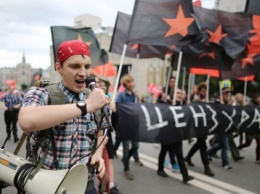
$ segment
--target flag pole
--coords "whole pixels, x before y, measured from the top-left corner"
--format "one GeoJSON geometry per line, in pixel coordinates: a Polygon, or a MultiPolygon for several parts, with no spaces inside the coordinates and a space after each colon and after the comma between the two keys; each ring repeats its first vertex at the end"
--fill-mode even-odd
{"type": "Polygon", "coordinates": [[[244,89],[244,97],[243,98],[244,104],[246,104],[246,100],[247,90],[247,83],[248,81],[247,77],[248,79],[247,75],[245,78],[244,89]]]}
{"type": "Polygon", "coordinates": [[[206,102],[209,102],[209,89],[210,75],[210,71],[208,68],[207,81],[207,91],[206,102]]]}
{"type": "Polygon", "coordinates": [[[221,79],[219,82],[220,96],[220,104],[224,104],[222,91],[221,84],[221,79]]]}
{"type": "Polygon", "coordinates": [[[108,63],[104,65],[103,68],[103,72],[101,73],[103,73],[102,77],[105,79],[106,76],[104,75],[107,75],[108,69],[107,65],[108,67],[108,63]]]}
{"type": "Polygon", "coordinates": [[[191,99],[190,101],[191,97],[191,73],[189,73],[188,86],[188,91],[187,98],[188,96],[187,103],[190,104],[191,103],[191,99]]]}
{"type": "Polygon", "coordinates": [[[120,76],[122,71],[122,67],[126,51],[127,47],[127,44],[124,44],[121,58],[119,67],[117,75],[116,83],[115,84],[113,93],[112,98],[112,102],[116,101],[115,100],[116,94],[117,94],[117,90],[119,83],[120,76]]]}
{"type": "Polygon", "coordinates": [[[171,64],[169,68],[168,75],[167,74],[167,79],[165,89],[165,93],[168,94],[169,84],[170,78],[172,71],[173,64],[173,60],[172,58],[171,64]]]}
{"type": "Polygon", "coordinates": [[[220,104],[224,104],[223,97],[222,88],[221,87],[222,77],[222,73],[220,69],[221,68],[218,68],[219,72],[219,83],[220,97],[220,104]]]}
{"type": "Polygon", "coordinates": [[[178,85],[179,77],[180,70],[182,58],[182,54],[184,53],[180,52],[178,58],[178,62],[176,76],[175,86],[173,100],[173,105],[177,104],[176,103],[176,97],[178,85]]]}
{"type": "MultiPolygon", "coordinates": [[[[137,67],[139,67],[140,51],[140,44],[138,44],[138,47],[136,57],[137,63],[137,67]]],[[[138,70],[137,72],[139,72],[138,70]]],[[[128,70],[129,72],[129,69],[128,70]]],[[[139,76],[138,75],[138,77],[139,77],[139,76]]]]}
{"type": "Polygon", "coordinates": [[[186,71],[186,67],[183,67],[183,71],[182,82],[182,90],[186,89],[185,88],[185,83],[186,71]]]}

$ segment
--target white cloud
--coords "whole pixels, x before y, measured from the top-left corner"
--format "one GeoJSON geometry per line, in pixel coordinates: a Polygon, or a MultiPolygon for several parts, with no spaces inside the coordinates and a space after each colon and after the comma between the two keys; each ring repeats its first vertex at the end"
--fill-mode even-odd
{"type": "Polygon", "coordinates": [[[11,67],[16,66],[17,63],[21,62],[23,52],[25,52],[26,59],[33,67],[37,68],[39,67],[46,68],[50,65],[49,48],[52,43],[51,39],[50,26],[58,25],[73,26],[74,24],[74,17],[88,13],[100,17],[102,20],[102,26],[113,26],[117,15],[117,11],[119,11],[131,14],[134,4],[134,0],[97,0],[93,1],[89,0],[75,0],[71,1],[57,0],[21,0],[0,0],[0,21],[1,25],[0,36],[0,67],[8,66],[11,67]]]}

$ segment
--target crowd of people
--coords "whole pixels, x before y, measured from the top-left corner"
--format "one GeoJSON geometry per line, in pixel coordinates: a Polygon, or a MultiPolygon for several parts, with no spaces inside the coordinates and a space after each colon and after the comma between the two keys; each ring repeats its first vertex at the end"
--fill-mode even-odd
{"type": "MultiPolygon", "coordinates": [[[[244,157],[240,155],[240,150],[251,145],[252,142],[255,138],[256,144],[256,158],[255,163],[259,165],[259,149],[260,151],[259,137],[260,133],[247,133],[233,129],[235,130],[230,130],[226,133],[218,133],[214,135],[211,139],[207,140],[207,136],[203,137],[197,137],[195,142],[184,158],[185,162],[191,167],[196,166],[192,161],[193,155],[199,150],[205,174],[212,177],[216,175],[214,173],[210,167],[210,162],[215,158],[220,158],[216,153],[220,150],[221,152],[221,157],[222,165],[223,169],[231,171],[234,169],[230,165],[228,157],[228,151],[230,150],[232,158],[236,162],[244,159],[244,157]],[[236,145],[234,138],[239,136],[239,145],[236,145]],[[246,134],[246,138],[244,138],[244,134],[246,134]]],[[[190,104],[191,103],[214,103],[226,105],[241,106],[247,105],[245,102],[243,94],[239,93],[235,94],[235,96],[232,96],[231,93],[232,92],[230,87],[223,87],[221,90],[221,95],[212,102],[208,102],[206,97],[207,93],[207,87],[206,83],[202,82],[194,86],[190,97],[187,97],[190,104]]],[[[163,89],[163,93],[159,97],[157,103],[167,103],[175,105],[185,105],[187,99],[183,98],[186,95],[178,96],[179,93],[184,92],[179,89],[177,91],[176,104],[172,103],[173,96],[175,85],[174,87],[175,78],[171,77],[169,82],[169,86],[168,90],[163,89]]],[[[161,149],[158,160],[158,168],[157,175],[164,177],[168,177],[168,175],[164,172],[163,167],[163,160],[165,160],[165,156],[167,151],[169,152],[169,156],[172,170],[176,172],[176,162],[172,159],[174,154],[171,148],[166,146],[162,144],[161,149]]],[[[258,92],[252,96],[252,100],[248,104],[248,105],[259,106],[260,104],[260,93],[258,92]]],[[[182,170],[180,170],[183,177],[183,182],[185,182],[185,175],[182,170]]],[[[179,165],[182,166],[183,162],[178,160],[179,165]]],[[[189,139],[188,142],[190,143],[193,141],[189,139]]],[[[194,178],[192,176],[191,180],[194,178]]]]}
{"type": "MultiPolygon", "coordinates": [[[[45,156],[42,167],[46,169],[65,169],[70,168],[77,163],[82,163],[88,166],[97,166],[97,171],[90,171],[87,178],[88,182],[85,194],[95,194],[98,192],[94,183],[96,176],[101,180],[105,173],[108,177],[107,192],[113,194],[120,194],[116,184],[114,158],[117,158],[117,150],[121,143],[123,149],[121,162],[126,180],[134,180],[134,176],[130,169],[130,158],[133,157],[136,164],[142,168],[143,164],[139,157],[139,142],[120,139],[112,130],[108,130],[108,138],[104,142],[104,137],[106,129],[111,127],[111,113],[116,111],[115,104],[112,102],[108,93],[109,82],[96,76],[96,82],[97,86],[88,96],[85,91],[86,86],[85,81],[87,77],[92,76],[91,71],[91,54],[88,45],[83,42],[74,40],[63,42],[58,49],[57,56],[56,70],[61,76],[61,81],[57,84],[65,96],[65,103],[60,105],[52,105],[49,101],[49,91],[43,87],[32,87],[23,97],[14,92],[14,88],[10,87],[7,94],[1,98],[1,104],[4,111],[4,116],[6,125],[7,141],[11,138],[12,131],[15,144],[19,139],[16,124],[18,122],[24,132],[34,134],[30,137],[31,149],[33,149],[37,139],[38,132],[45,129],[52,128],[56,146],[56,152],[55,154],[48,142],[51,141],[51,136],[46,136],[40,146],[36,156],[38,161],[45,156]],[[100,124],[95,123],[95,112],[101,108],[100,124]],[[63,128],[61,131],[52,126],[57,126],[62,124],[63,128]],[[55,158],[57,158],[56,164],[54,164],[55,158]]],[[[217,134],[211,139],[207,141],[207,136],[201,137],[197,137],[188,153],[184,157],[182,141],[170,144],[161,144],[161,148],[158,156],[158,167],[157,174],[166,179],[168,176],[164,169],[168,162],[166,158],[167,153],[169,153],[171,168],[175,171],[180,171],[183,179],[183,183],[187,183],[195,178],[189,175],[186,165],[195,166],[192,159],[195,153],[199,151],[204,169],[204,173],[212,178],[215,174],[210,167],[210,160],[216,156],[218,151],[221,150],[221,157],[223,169],[228,170],[233,170],[229,163],[227,155],[229,149],[231,151],[233,159],[237,161],[244,159],[240,154],[239,150],[243,149],[251,145],[252,141],[255,139],[257,143],[256,152],[256,164],[260,164],[260,134],[245,134],[245,142],[244,139],[244,133],[240,132],[236,134],[233,133],[217,134]],[[234,136],[239,136],[240,139],[238,147],[234,141],[234,136]]],[[[171,76],[169,79],[168,87],[163,88],[162,92],[158,98],[156,103],[161,103],[178,106],[182,106],[188,103],[206,103],[207,85],[203,82],[194,87],[190,96],[186,97],[186,92],[178,88],[176,92],[176,102],[173,101],[175,86],[175,77],[171,76]]],[[[141,99],[135,91],[135,83],[133,77],[127,74],[121,78],[121,83],[125,89],[117,95],[116,103],[140,103],[141,99]]],[[[239,93],[235,95],[235,99],[232,101],[230,87],[224,87],[215,103],[228,104],[236,106],[245,106],[243,99],[243,95],[239,93]]],[[[252,98],[250,105],[259,106],[260,102],[260,93],[256,93],[252,98]]],[[[189,140],[190,144],[194,140],[189,140]]]]}
{"type": "MultiPolygon", "coordinates": [[[[254,138],[257,144],[256,149],[256,164],[259,164],[259,154],[260,150],[259,141],[259,134],[247,134],[244,139],[244,132],[234,130],[230,130],[231,132],[224,134],[222,133],[216,134],[210,139],[206,136],[187,140],[191,146],[190,150],[186,151],[188,155],[184,156],[183,151],[182,141],[180,142],[169,144],[161,144],[158,159],[158,167],[157,174],[166,179],[168,176],[164,169],[166,166],[171,168],[175,172],[181,172],[183,183],[187,183],[195,178],[189,175],[186,165],[193,167],[195,166],[192,158],[197,151],[199,151],[204,169],[204,174],[211,177],[215,177],[215,174],[210,167],[210,162],[215,158],[219,158],[216,152],[221,151],[221,155],[220,157],[222,164],[221,164],[224,170],[232,171],[234,170],[232,166],[230,166],[228,155],[229,150],[233,159],[236,162],[244,159],[244,157],[240,155],[240,150],[251,145],[254,138]],[[239,145],[236,145],[234,138],[239,136],[239,145]],[[168,162],[166,158],[168,152],[170,161],[168,162]]],[[[202,82],[194,86],[190,97],[186,96],[186,92],[178,88],[176,92],[176,101],[173,105],[173,100],[175,85],[175,77],[171,76],[169,79],[168,88],[163,88],[161,93],[157,99],[156,103],[162,103],[171,105],[180,106],[190,103],[209,103],[226,104],[236,106],[245,106],[243,94],[238,93],[232,97],[232,92],[230,87],[223,87],[219,96],[214,101],[208,102],[207,99],[207,83],[202,82]]],[[[134,141],[121,141],[120,137],[115,136],[114,151],[114,155],[117,159],[117,150],[121,142],[123,147],[122,158],[123,169],[125,173],[125,178],[129,180],[134,180],[134,177],[130,170],[129,160],[133,156],[135,163],[142,167],[143,165],[138,156],[138,147],[139,143],[134,141]]],[[[143,102],[136,92],[134,90],[135,85],[134,80],[129,74],[122,76],[121,83],[125,89],[124,91],[118,94],[116,102],[121,103],[138,103],[143,102]]],[[[260,93],[255,93],[252,98],[251,102],[249,104],[256,106],[260,106],[260,93]]],[[[114,138],[110,135],[111,141],[114,138]]]]}

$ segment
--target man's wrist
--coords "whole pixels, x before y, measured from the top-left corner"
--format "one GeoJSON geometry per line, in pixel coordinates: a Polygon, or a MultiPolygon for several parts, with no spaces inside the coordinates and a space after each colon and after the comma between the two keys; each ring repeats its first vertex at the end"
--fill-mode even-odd
{"type": "Polygon", "coordinates": [[[86,101],[78,101],[76,104],[77,108],[79,108],[80,109],[82,114],[80,115],[83,116],[87,114],[87,106],[86,101]]]}

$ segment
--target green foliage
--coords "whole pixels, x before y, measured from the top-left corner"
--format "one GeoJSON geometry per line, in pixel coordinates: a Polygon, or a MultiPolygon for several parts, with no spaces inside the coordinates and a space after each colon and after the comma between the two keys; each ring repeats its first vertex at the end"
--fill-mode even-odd
{"type": "MultiPolygon", "coordinates": [[[[255,74],[255,78],[254,81],[248,81],[247,84],[247,96],[252,97],[253,94],[260,91],[260,74],[256,75],[255,74]]],[[[243,94],[244,92],[244,86],[245,82],[243,81],[236,80],[232,81],[233,88],[233,92],[231,93],[235,94],[239,92],[243,94]]]]}
{"type": "Polygon", "coordinates": [[[19,86],[21,87],[21,91],[22,89],[23,91],[27,89],[28,88],[27,84],[23,83],[19,86]]]}

